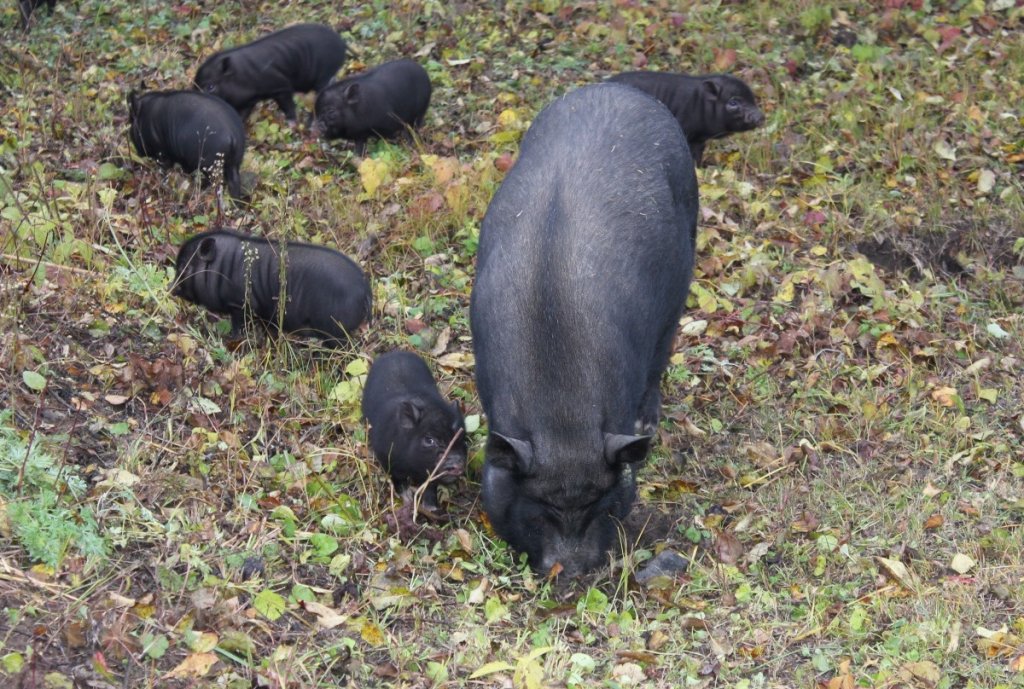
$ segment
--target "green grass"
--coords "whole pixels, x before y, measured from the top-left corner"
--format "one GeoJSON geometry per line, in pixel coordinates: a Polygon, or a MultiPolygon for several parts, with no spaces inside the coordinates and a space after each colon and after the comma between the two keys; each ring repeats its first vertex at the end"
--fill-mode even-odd
{"type": "Polygon", "coordinates": [[[1024,383],[1024,239],[1024,39],[1022,10],[1004,2],[776,3],[565,3],[306,2],[161,3],[81,0],[37,15],[30,35],[16,30],[16,5],[0,8],[0,406],[0,671],[25,686],[69,686],[70,678],[111,686],[362,687],[1012,687],[1024,679],[1024,383]],[[624,536],[635,547],[613,554],[615,564],[574,585],[546,581],[492,534],[480,510],[478,478],[486,429],[473,381],[467,311],[480,221],[531,118],[558,93],[643,64],[672,71],[739,73],[753,86],[768,116],[765,128],[709,144],[700,179],[702,211],[695,282],[675,355],[664,380],[665,414],[624,536]],[[435,84],[431,108],[416,144],[373,143],[362,165],[342,143],[317,143],[269,105],[253,112],[242,178],[252,203],[224,208],[179,170],[161,171],[128,150],[125,97],[143,79],[154,88],[184,88],[205,55],[299,20],[339,26],[357,54],[345,70],[416,54],[435,84]],[[328,244],[354,256],[373,278],[375,317],[351,352],[253,336],[232,349],[223,324],[168,295],[177,244],[219,222],[269,236],[328,244]],[[370,454],[358,409],[362,381],[374,356],[395,347],[419,348],[472,421],[470,476],[441,494],[450,520],[397,536],[398,499],[370,454]],[[635,574],[665,548],[691,560],[685,573],[639,583],[635,574]]]}

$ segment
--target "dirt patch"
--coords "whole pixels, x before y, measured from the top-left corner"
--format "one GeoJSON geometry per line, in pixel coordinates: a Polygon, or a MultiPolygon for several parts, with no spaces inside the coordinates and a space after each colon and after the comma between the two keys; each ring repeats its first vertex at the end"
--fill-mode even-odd
{"type": "Polygon", "coordinates": [[[971,219],[958,222],[945,232],[908,236],[895,230],[888,230],[877,236],[862,240],[853,247],[879,268],[892,273],[902,273],[914,280],[920,279],[925,271],[956,277],[970,274],[970,258],[994,268],[1003,269],[1024,264],[1024,256],[1014,252],[1014,244],[1021,235],[1008,220],[990,220],[971,219]]]}

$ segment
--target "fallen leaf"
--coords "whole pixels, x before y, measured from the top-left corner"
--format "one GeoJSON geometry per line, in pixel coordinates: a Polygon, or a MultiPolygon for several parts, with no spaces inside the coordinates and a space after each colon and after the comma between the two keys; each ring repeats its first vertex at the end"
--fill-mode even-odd
{"type": "Polygon", "coordinates": [[[900,561],[878,556],[874,556],[876,561],[887,575],[899,584],[904,587],[912,590],[916,588],[916,579],[910,570],[900,561]]]}
{"type": "Polygon", "coordinates": [[[933,149],[940,158],[950,161],[956,161],[956,156],[955,149],[942,139],[937,139],[933,146],[933,149]]]}
{"type": "Polygon", "coordinates": [[[218,662],[218,658],[214,653],[206,652],[190,654],[177,666],[164,676],[165,679],[176,678],[197,678],[204,677],[210,670],[214,664],[218,662]]]}
{"type": "Polygon", "coordinates": [[[977,183],[977,189],[980,194],[988,194],[993,189],[995,181],[995,175],[990,169],[984,169],[979,172],[977,183]]]}
{"type": "Polygon", "coordinates": [[[946,407],[953,407],[958,394],[956,389],[951,387],[942,387],[932,391],[931,396],[933,400],[946,407]]]}
{"type": "Polygon", "coordinates": [[[929,516],[924,525],[925,530],[930,530],[938,528],[943,525],[944,521],[944,517],[940,514],[936,513],[929,516]]]}
{"type": "Polygon", "coordinates": [[[720,561],[726,564],[735,564],[743,554],[744,548],[736,536],[730,532],[721,532],[716,539],[715,546],[717,556],[720,561]]]}
{"type": "Polygon", "coordinates": [[[299,603],[305,610],[312,613],[317,616],[317,624],[319,628],[324,630],[331,629],[345,622],[349,616],[341,613],[334,609],[314,601],[303,601],[299,603]]]}
{"type": "Polygon", "coordinates": [[[926,660],[922,661],[909,663],[903,666],[900,671],[900,675],[903,680],[907,682],[911,682],[915,679],[924,681],[928,685],[933,686],[941,680],[942,676],[941,670],[934,662],[926,660]]]}
{"type": "Polygon", "coordinates": [[[976,563],[973,559],[966,555],[958,552],[952,559],[950,566],[953,570],[960,574],[965,574],[975,567],[976,563]]]}

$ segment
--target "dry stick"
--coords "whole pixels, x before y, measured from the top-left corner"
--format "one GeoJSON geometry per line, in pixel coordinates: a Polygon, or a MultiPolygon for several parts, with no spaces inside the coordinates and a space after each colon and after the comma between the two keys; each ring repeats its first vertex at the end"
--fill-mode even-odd
{"type": "Polygon", "coordinates": [[[413,493],[413,507],[412,520],[415,523],[419,510],[419,506],[423,495],[429,484],[436,480],[438,476],[438,471],[443,465],[445,460],[449,454],[455,443],[459,439],[463,433],[464,429],[460,428],[455,434],[449,443],[446,449],[437,462],[431,473],[420,487],[413,493]]]}
{"type": "Polygon", "coordinates": [[[82,268],[53,263],[48,261],[41,261],[41,254],[39,260],[8,254],[0,254],[0,259],[5,260],[18,262],[24,264],[42,265],[51,268],[68,271],[83,275],[94,276],[100,275],[98,272],[82,268]]]}
{"type": "Polygon", "coordinates": [[[21,497],[22,484],[34,441],[41,419],[41,415],[44,404],[45,394],[48,388],[49,382],[47,379],[40,393],[40,397],[31,431],[26,448],[25,457],[19,470],[17,481],[15,487],[16,493],[21,497]]]}

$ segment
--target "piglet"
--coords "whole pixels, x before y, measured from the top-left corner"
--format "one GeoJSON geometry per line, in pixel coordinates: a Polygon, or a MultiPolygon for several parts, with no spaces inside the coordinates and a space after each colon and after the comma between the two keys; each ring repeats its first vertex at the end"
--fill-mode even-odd
{"type": "Polygon", "coordinates": [[[239,199],[242,195],[240,169],[245,150],[245,137],[244,126],[238,114],[223,101],[215,97],[193,91],[171,91],[140,93],[133,90],[128,97],[130,128],[130,138],[140,155],[156,159],[162,165],[166,166],[177,163],[187,172],[201,171],[204,186],[210,185],[217,171],[222,171],[223,181],[232,197],[239,199]]]}
{"type": "MultiPolygon", "coordinates": [[[[366,381],[362,402],[363,414],[370,426],[369,440],[376,459],[389,474],[397,490],[424,483],[436,470],[435,481],[445,484],[453,483],[465,472],[467,449],[463,416],[456,402],[449,403],[441,395],[425,362],[416,354],[403,351],[392,351],[378,357],[372,366],[366,381]]],[[[429,509],[437,508],[437,483],[431,482],[424,491],[423,504],[429,509]]]]}
{"type": "Polygon", "coordinates": [[[426,70],[414,60],[401,59],[382,64],[367,71],[347,77],[331,85],[318,94],[315,104],[314,129],[327,139],[343,138],[355,142],[357,151],[361,156],[365,151],[366,141],[372,136],[390,138],[421,126],[431,98],[431,84],[426,70]]]}
{"type": "Polygon", "coordinates": [[[369,284],[361,269],[345,255],[327,247],[288,241],[284,246],[265,238],[246,235],[227,228],[220,228],[195,235],[181,245],[176,262],[176,278],[172,286],[173,294],[217,313],[230,315],[233,333],[239,333],[251,319],[273,331],[282,330],[301,336],[320,337],[328,346],[344,346],[371,311],[371,293],[369,284]],[[285,262],[283,290],[281,282],[281,260],[285,262]]]}
{"type": "Polygon", "coordinates": [[[645,92],[665,104],[682,127],[696,165],[701,166],[706,141],[757,128],[764,123],[764,115],[758,107],[754,94],[746,83],[732,75],[714,74],[693,76],[679,73],[663,73],[647,71],[633,71],[612,76],[609,81],[625,84],[645,92]]]}
{"type": "Polygon", "coordinates": [[[198,69],[194,80],[196,88],[226,100],[245,120],[257,102],[274,99],[290,122],[296,120],[296,109],[293,96],[296,92],[321,91],[337,73],[346,58],[347,45],[333,28],[320,24],[297,24],[264,36],[249,43],[216,53],[206,60],[198,69]]]}

